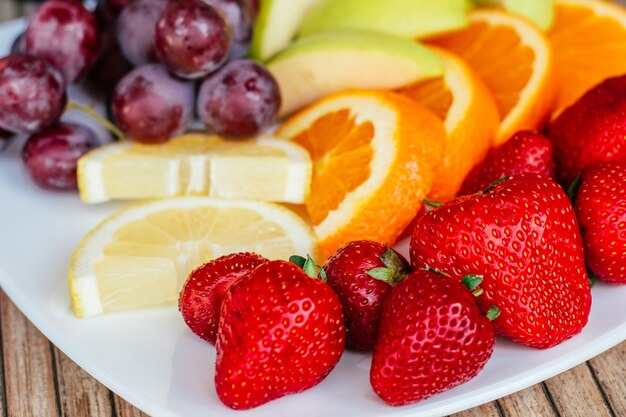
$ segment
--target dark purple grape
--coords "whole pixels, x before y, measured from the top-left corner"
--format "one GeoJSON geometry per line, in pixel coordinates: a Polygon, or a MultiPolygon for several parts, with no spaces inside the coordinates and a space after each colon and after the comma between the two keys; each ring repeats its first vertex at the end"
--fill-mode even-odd
{"type": "Polygon", "coordinates": [[[114,23],[116,19],[124,8],[129,4],[130,0],[99,0],[96,10],[96,14],[102,27],[107,28],[114,23]]]}
{"type": "Polygon", "coordinates": [[[0,153],[5,148],[9,141],[13,138],[14,134],[5,130],[1,129],[0,130],[0,153]]]}
{"type": "Polygon", "coordinates": [[[66,102],[66,94],[64,81],[59,71],[40,58],[24,55],[10,55],[0,59],[0,128],[16,133],[32,132],[55,122],[59,119],[64,110],[66,102]]]}
{"type": "Polygon", "coordinates": [[[27,53],[44,59],[60,69],[67,83],[75,82],[83,76],[89,70],[96,60],[99,52],[100,44],[100,36],[98,24],[94,15],[90,12],[77,0],[49,0],[44,3],[30,16],[28,26],[25,33],[27,53]]]}
{"type": "Polygon", "coordinates": [[[231,29],[232,43],[230,54],[230,58],[235,59],[240,58],[246,55],[249,47],[252,33],[252,27],[254,20],[254,6],[250,0],[201,0],[215,8],[222,14],[229,25],[231,29]]]}
{"type": "Polygon", "coordinates": [[[208,128],[220,134],[232,136],[244,136],[253,135],[270,126],[274,121],[281,103],[281,95],[276,81],[270,73],[259,63],[249,60],[236,60],[230,62],[204,81],[199,91],[197,105],[200,118],[208,128]]]}
{"type": "Polygon", "coordinates": [[[185,82],[170,75],[164,67],[158,64],[149,64],[133,70],[122,79],[115,89],[111,103],[111,112],[116,123],[121,130],[133,140],[144,143],[161,143],[176,135],[183,133],[189,125],[192,117],[194,100],[194,87],[192,82],[185,82]]]}
{"type": "Polygon", "coordinates": [[[152,62],[158,62],[155,46],[155,37],[156,25],[167,4],[167,0],[132,0],[122,11],[117,19],[116,30],[117,39],[125,56],[133,65],[137,66],[152,62]]]}
{"type": "Polygon", "coordinates": [[[219,68],[226,60],[230,47],[230,30],[219,12],[199,0],[170,0],[156,27],[156,46],[159,58],[173,73],[181,77],[192,79],[203,77],[219,68]]]}
{"type": "Polygon", "coordinates": [[[11,47],[10,52],[12,54],[25,54],[26,52],[25,33],[22,33],[15,39],[11,47]]]}
{"type": "Polygon", "coordinates": [[[36,184],[42,188],[54,190],[72,190],[77,188],[77,178],[76,173],[78,159],[87,152],[99,146],[99,142],[94,133],[87,127],[72,123],[58,123],[30,136],[24,146],[22,153],[22,158],[27,171],[36,184]]]}
{"type": "Polygon", "coordinates": [[[132,64],[127,60],[123,54],[115,36],[112,34],[108,33],[104,35],[103,46],[100,56],[89,73],[88,78],[90,82],[90,86],[95,87],[96,91],[106,93],[108,96],[120,80],[133,69],[132,64]]]}

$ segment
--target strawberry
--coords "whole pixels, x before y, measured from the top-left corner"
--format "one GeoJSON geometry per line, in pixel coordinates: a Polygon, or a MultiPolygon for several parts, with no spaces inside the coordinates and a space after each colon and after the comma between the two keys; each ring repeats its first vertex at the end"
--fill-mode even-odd
{"type": "Polygon", "coordinates": [[[596,276],[607,282],[626,284],[626,163],[607,163],[597,165],[587,169],[583,172],[575,201],[575,209],[582,229],[587,266],[596,276]]]}
{"type": "Polygon", "coordinates": [[[181,291],[179,298],[179,309],[185,322],[194,334],[215,345],[221,304],[224,296],[231,284],[242,277],[247,275],[257,266],[268,260],[254,253],[237,253],[218,258],[197,268],[190,274],[181,291]]]}
{"type": "Polygon", "coordinates": [[[323,267],[328,278],[328,283],[337,294],[342,305],[346,328],[346,341],[347,345],[360,350],[369,350],[373,349],[378,329],[378,324],[383,299],[390,293],[393,286],[403,278],[409,271],[408,262],[396,251],[380,243],[369,241],[354,241],[345,245],[335,252],[327,261],[323,267]]]}
{"type": "Polygon", "coordinates": [[[460,281],[422,269],[411,274],[394,287],[390,295],[384,302],[378,339],[374,350],[370,375],[370,381],[373,389],[385,402],[397,406],[419,401],[460,384],[477,375],[491,356],[495,341],[494,330],[488,319],[479,309],[473,296],[460,281]]]}
{"type": "Polygon", "coordinates": [[[458,279],[469,274],[483,275],[484,295],[477,299],[484,312],[492,305],[497,305],[503,313],[493,322],[497,332],[518,342],[537,348],[549,348],[580,332],[587,323],[591,304],[591,294],[585,268],[582,242],[576,217],[567,195],[553,180],[534,174],[525,174],[501,182],[485,193],[459,197],[428,213],[420,219],[411,240],[410,251],[412,265],[416,270],[430,266],[458,279]]]}
{"type": "Polygon", "coordinates": [[[538,132],[526,130],[518,132],[502,145],[496,148],[491,149],[486,158],[472,169],[463,182],[459,195],[471,194],[485,190],[489,185],[502,178],[527,173],[534,173],[555,179],[552,145],[546,137],[538,132]]]}
{"type": "Polygon", "coordinates": [[[563,111],[551,125],[549,131],[554,147],[558,178],[564,186],[568,186],[587,167],[600,162],[626,162],[626,75],[618,77],[607,79],[589,91],[570,107],[563,111]]]}
{"type": "MultiPolygon", "coordinates": [[[[320,383],[336,365],[344,351],[345,339],[345,330],[340,302],[331,288],[320,279],[310,277],[295,265],[289,262],[277,260],[264,263],[253,270],[251,274],[235,282],[227,292],[222,305],[216,345],[217,352],[215,382],[217,393],[222,402],[233,409],[249,409],[286,395],[303,391],[320,383]]],[[[310,272],[310,261],[310,257],[304,269],[310,272]]]]}

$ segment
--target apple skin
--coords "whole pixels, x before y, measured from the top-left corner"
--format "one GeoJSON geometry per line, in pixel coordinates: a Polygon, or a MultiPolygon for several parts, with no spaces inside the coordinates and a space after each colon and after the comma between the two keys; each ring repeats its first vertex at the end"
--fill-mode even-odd
{"type": "Polygon", "coordinates": [[[481,6],[502,7],[512,13],[525,17],[538,25],[541,29],[546,30],[550,28],[554,20],[554,0],[475,0],[477,6],[481,6]]]}
{"type": "Polygon", "coordinates": [[[249,52],[251,57],[261,61],[265,61],[289,45],[299,28],[302,20],[307,11],[313,6],[319,2],[319,0],[261,0],[260,5],[259,13],[254,25],[252,39],[249,52]]]}
{"type": "Polygon", "coordinates": [[[441,76],[443,72],[443,65],[438,55],[418,42],[380,33],[360,31],[341,31],[337,32],[326,32],[301,38],[273,58],[268,63],[268,68],[279,84],[282,97],[282,105],[278,117],[285,116],[314,101],[335,92],[353,89],[394,89],[426,79],[441,76]]]}
{"type": "Polygon", "coordinates": [[[405,38],[416,39],[434,35],[444,32],[459,29],[468,25],[468,13],[472,3],[468,0],[321,0],[304,18],[298,35],[305,36],[326,31],[343,30],[367,30],[390,34],[405,38]]]}

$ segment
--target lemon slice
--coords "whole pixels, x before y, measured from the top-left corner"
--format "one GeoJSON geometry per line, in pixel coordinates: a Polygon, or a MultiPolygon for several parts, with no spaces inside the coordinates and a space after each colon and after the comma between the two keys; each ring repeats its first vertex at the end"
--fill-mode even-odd
{"type": "Polygon", "coordinates": [[[148,199],[187,195],[200,195],[219,198],[250,199],[265,201],[303,203],[309,190],[311,175],[311,162],[308,152],[296,144],[270,138],[260,138],[242,141],[226,140],[214,135],[187,134],[160,145],[146,145],[128,142],[118,142],[97,149],[81,158],[78,165],[78,184],[82,200],[87,203],[105,202],[114,199],[148,199]]]}
{"type": "Polygon", "coordinates": [[[72,303],[76,315],[82,318],[115,311],[175,303],[180,289],[190,271],[210,260],[226,254],[242,251],[256,252],[270,259],[285,259],[294,254],[317,256],[318,252],[315,235],[309,225],[292,211],[277,204],[242,200],[219,200],[206,197],[178,197],[138,204],[117,212],[94,228],[79,244],[73,254],[68,273],[72,303]]]}

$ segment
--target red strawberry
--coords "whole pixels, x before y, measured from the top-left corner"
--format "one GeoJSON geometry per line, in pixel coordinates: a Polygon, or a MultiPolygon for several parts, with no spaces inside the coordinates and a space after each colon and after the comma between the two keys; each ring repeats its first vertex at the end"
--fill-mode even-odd
{"type": "Polygon", "coordinates": [[[591,89],[574,104],[562,112],[556,120],[550,125],[550,136],[553,143],[557,168],[557,174],[562,184],[568,186],[587,167],[600,162],[626,162],[626,75],[608,79],[591,89]]]}
{"type": "Polygon", "coordinates": [[[218,258],[194,270],[189,276],[181,291],[179,298],[179,309],[188,327],[197,335],[215,345],[220,309],[224,295],[231,284],[242,277],[247,275],[257,266],[268,260],[254,253],[237,253],[218,258]]]}
{"type": "Polygon", "coordinates": [[[233,409],[249,409],[286,395],[303,391],[320,383],[336,365],[343,353],[345,342],[345,330],[340,302],[330,287],[320,279],[310,277],[294,264],[284,261],[270,261],[259,266],[249,275],[234,283],[228,291],[222,305],[216,346],[217,354],[215,381],[217,393],[222,402],[233,409]]]}
{"type": "Polygon", "coordinates": [[[378,339],[374,351],[370,376],[370,382],[375,392],[387,403],[397,406],[419,401],[460,384],[477,375],[491,356],[495,341],[493,327],[479,309],[473,296],[458,280],[423,270],[412,273],[394,287],[390,295],[384,302],[378,339]]]}
{"type": "Polygon", "coordinates": [[[408,262],[397,252],[380,243],[369,241],[354,241],[343,246],[332,255],[324,265],[328,283],[337,294],[342,304],[346,328],[346,342],[348,346],[363,350],[369,350],[373,349],[376,339],[382,303],[384,299],[390,292],[393,286],[403,278],[409,271],[408,262]]]}
{"type": "Polygon", "coordinates": [[[555,178],[552,146],[549,140],[543,135],[537,132],[527,130],[518,132],[505,143],[497,148],[493,148],[482,162],[478,164],[472,169],[463,182],[459,195],[473,194],[485,190],[489,185],[502,178],[527,173],[539,174],[551,178],[555,178]]]}
{"type": "Polygon", "coordinates": [[[531,347],[546,348],[553,346],[580,332],[587,322],[591,304],[590,288],[585,269],[582,241],[574,212],[568,197],[553,180],[534,174],[525,174],[502,182],[486,193],[460,197],[428,213],[419,221],[412,238],[410,250],[412,266],[417,269],[428,265],[458,279],[469,274],[483,275],[484,294],[477,299],[483,311],[496,304],[503,313],[493,322],[497,332],[531,347]]]}
{"type": "Polygon", "coordinates": [[[582,229],[587,266],[596,276],[608,282],[626,284],[626,163],[607,163],[597,165],[585,170],[582,176],[575,202],[575,209],[582,229]]]}

